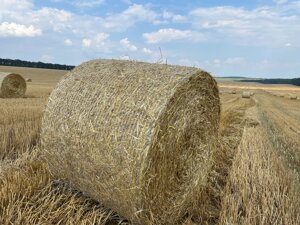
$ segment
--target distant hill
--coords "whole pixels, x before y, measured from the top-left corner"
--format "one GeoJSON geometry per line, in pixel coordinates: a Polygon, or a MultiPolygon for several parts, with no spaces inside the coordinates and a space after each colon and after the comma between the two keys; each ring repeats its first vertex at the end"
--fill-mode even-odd
{"type": "MultiPolygon", "coordinates": [[[[250,80],[252,82],[256,82],[266,84],[289,84],[293,85],[300,86],[300,78],[295,78],[291,79],[262,79],[250,80]]],[[[248,80],[244,79],[246,80],[238,80],[241,82],[249,82],[249,80],[248,80]]]]}
{"type": "Polygon", "coordinates": [[[74,68],[76,66],[68,65],[55,64],[49,63],[37,62],[33,62],[16,59],[4,59],[0,58],[0,66],[10,66],[21,67],[40,68],[50,69],[65,70],[70,70],[74,68]]]}

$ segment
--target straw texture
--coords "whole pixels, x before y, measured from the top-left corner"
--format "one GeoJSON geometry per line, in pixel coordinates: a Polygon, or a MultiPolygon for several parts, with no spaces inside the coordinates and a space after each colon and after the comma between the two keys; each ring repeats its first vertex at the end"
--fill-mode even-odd
{"type": "Polygon", "coordinates": [[[21,75],[17,74],[11,73],[0,72],[0,97],[3,98],[17,98],[24,97],[26,90],[26,82],[24,78],[21,75]]]}
{"type": "Polygon", "coordinates": [[[193,68],[115,60],[95,60],[84,63],[67,74],[52,93],[46,109],[42,127],[42,148],[51,170],[55,176],[69,181],[71,185],[96,199],[126,218],[138,224],[173,224],[188,212],[198,199],[199,191],[205,185],[208,172],[211,165],[211,154],[216,149],[220,112],[220,103],[217,85],[214,79],[206,72],[193,68]]]}

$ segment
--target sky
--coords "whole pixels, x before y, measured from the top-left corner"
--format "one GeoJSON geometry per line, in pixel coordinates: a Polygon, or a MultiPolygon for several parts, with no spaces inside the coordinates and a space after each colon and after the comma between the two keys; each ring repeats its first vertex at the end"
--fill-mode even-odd
{"type": "Polygon", "coordinates": [[[286,0],[223,0],[154,0],[150,1],[138,0],[45,0],[41,1],[33,0],[0,0],[0,58],[8,58],[64,64],[78,65],[85,61],[98,58],[105,58],[122,59],[165,63],[199,67],[217,76],[241,76],[271,78],[287,78],[300,77],[300,1],[286,0]]]}

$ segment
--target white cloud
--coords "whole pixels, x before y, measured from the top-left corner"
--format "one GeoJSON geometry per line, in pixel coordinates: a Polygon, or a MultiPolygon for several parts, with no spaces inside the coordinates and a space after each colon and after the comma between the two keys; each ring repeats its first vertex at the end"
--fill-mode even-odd
{"type": "Polygon", "coordinates": [[[104,0],[51,0],[51,1],[56,3],[61,2],[63,2],[74,6],[82,9],[83,8],[91,8],[96,7],[101,5],[106,1],[104,0]]]}
{"type": "MultiPolygon", "coordinates": [[[[68,11],[51,8],[43,8],[41,9],[36,11],[32,11],[28,12],[26,16],[28,16],[23,20],[42,26],[46,30],[51,30],[55,32],[63,32],[68,30],[74,25],[72,24],[74,17],[74,15],[68,11]]],[[[20,20],[21,20],[23,15],[21,15],[20,20]]]]}
{"type": "Polygon", "coordinates": [[[8,12],[13,11],[15,12],[28,10],[32,8],[33,6],[33,1],[31,0],[1,0],[1,5],[0,12],[8,12]]]}
{"type": "Polygon", "coordinates": [[[149,54],[153,54],[153,51],[149,49],[144,47],[142,50],[143,53],[149,54]]]}
{"type": "Polygon", "coordinates": [[[110,35],[109,34],[100,32],[101,33],[97,33],[95,37],[95,41],[98,45],[99,44],[103,45],[105,41],[109,38],[110,35]]]}
{"type": "Polygon", "coordinates": [[[190,20],[194,29],[202,31],[210,35],[214,40],[231,41],[239,44],[271,46],[281,46],[290,41],[297,42],[299,46],[300,44],[298,37],[300,34],[300,3],[298,7],[295,3],[292,4],[283,5],[280,7],[275,6],[273,7],[269,6],[261,7],[249,10],[244,8],[228,6],[213,7],[207,8],[198,8],[190,12],[189,17],[190,20]]]}
{"type": "Polygon", "coordinates": [[[111,47],[113,47],[108,39],[110,35],[109,34],[100,32],[94,35],[83,38],[81,42],[82,47],[88,49],[88,48],[92,50],[93,51],[109,52],[111,47]],[[94,48],[91,48],[92,47],[94,48]]]}
{"type": "Polygon", "coordinates": [[[177,23],[182,23],[187,21],[187,17],[179,14],[175,14],[172,12],[165,10],[160,14],[162,15],[157,16],[155,20],[152,22],[156,25],[164,24],[177,23]]]}
{"type": "Polygon", "coordinates": [[[162,16],[164,19],[171,19],[172,18],[174,14],[173,13],[166,10],[164,10],[162,16]]]}
{"type": "Polygon", "coordinates": [[[177,23],[180,22],[185,22],[187,20],[186,16],[183,16],[179,14],[175,14],[171,12],[164,10],[166,11],[163,11],[162,17],[167,20],[171,20],[169,21],[177,23]]]}
{"type": "Polygon", "coordinates": [[[166,29],[161,29],[156,32],[148,33],[144,33],[143,36],[149,44],[150,43],[155,43],[168,42],[172,41],[185,39],[186,40],[198,41],[202,41],[204,40],[204,36],[201,33],[192,31],[190,30],[181,30],[170,28],[166,29]]]}
{"type": "Polygon", "coordinates": [[[66,39],[64,42],[65,45],[68,46],[72,46],[73,44],[73,43],[70,39],[66,39]]]}
{"type": "Polygon", "coordinates": [[[185,16],[180,15],[178,14],[179,15],[174,15],[172,19],[174,23],[175,22],[179,23],[182,22],[186,22],[187,21],[187,17],[185,16]]]}
{"type": "Polygon", "coordinates": [[[34,27],[33,25],[27,26],[21,24],[13,23],[15,22],[10,23],[6,22],[4,22],[0,24],[0,37],[34,37],[42,35],[42,30],[34,27]]]}
{"type": "Polygon", "coordinates": [[[90,48],[92,43],[92,40],[85,38],[83,39],[82,40],[82,47],[85,48],[90,48]]]}
{"type": "MultiPolygon", "coordinates": [[[[81,37],[96,35],[99,31],[108,33],[111,32],[120,32],[126,30],[139,22],[146,22],[153,23],[159,16],[155,11],[151,10],[149,6],[145,5],[139,5],[137,4],[129,5],[127,9],[118,13],[112,13],[102,17],[98,16],[92,16],[80,13],[77,14],[69,11],[55,8],[45,7],[37,9],[33,6],[32,1],[24,0],[26,4],[19,0],[5,0],[3,7],[1,1],[0,14],[0,19],[3,21],[13,22],[26,25],[26,26],[33,25],[39,27],[44,31],[74,34],[81,37]]],[[[84,1],[90,3],[90,1],[84,1]]]]}
{"type": "Polygon", "coordinates": [[[135,45],[131,44],[129,40],[127,39],[129,38],[125,38],[120,40],[120,44],[126,49],[130,51],[137,51],[138,49],[135,45]]]}
{"type": "Polygon", "coordinates": [[[286,43],[285,46],[287,47],[291,47],[293,45],[290,43],[286,43]]]}
{"type": "Polygon", "coordinates": [[[158,14],[147,7],[146,6],[134,4],[134,5],[129,6],[128,9],[127,9],[122,12],[118,14],[114,14],[107,17],[102,21],[102,25],[107,29],[118,31],[122,31],[132,26],[137,22],[142,22],[140,21],[149,22],[154,22],[158,16],[158,14]]]}

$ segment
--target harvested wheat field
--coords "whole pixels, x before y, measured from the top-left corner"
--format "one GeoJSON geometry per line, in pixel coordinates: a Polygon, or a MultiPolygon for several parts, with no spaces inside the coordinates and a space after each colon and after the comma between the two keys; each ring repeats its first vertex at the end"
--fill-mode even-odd
{"type": "Polygon", "coordinates": [[[66,71],[5,67],[0,67],[0,71],[16,73],[30,79],[24,98],[0,98],[0,225],[23,224],[88,224],[92,225],[143,224],[205,224],[210,225],[269,224],[300,225],[300,101],[279,97],[279,94],[300,96],[300,89],[294,86],[275,86],[217,82],[222,93],[219,97],[217,85],[209,74],[196,69],[118,61],[93,61],[82,65],[66,75],[66,71]],[[249,98],[242,98],[242,92],[255,90],[255,94],[249,98]],[[230,94],[234,88],[237,94],[230,94]]]}

